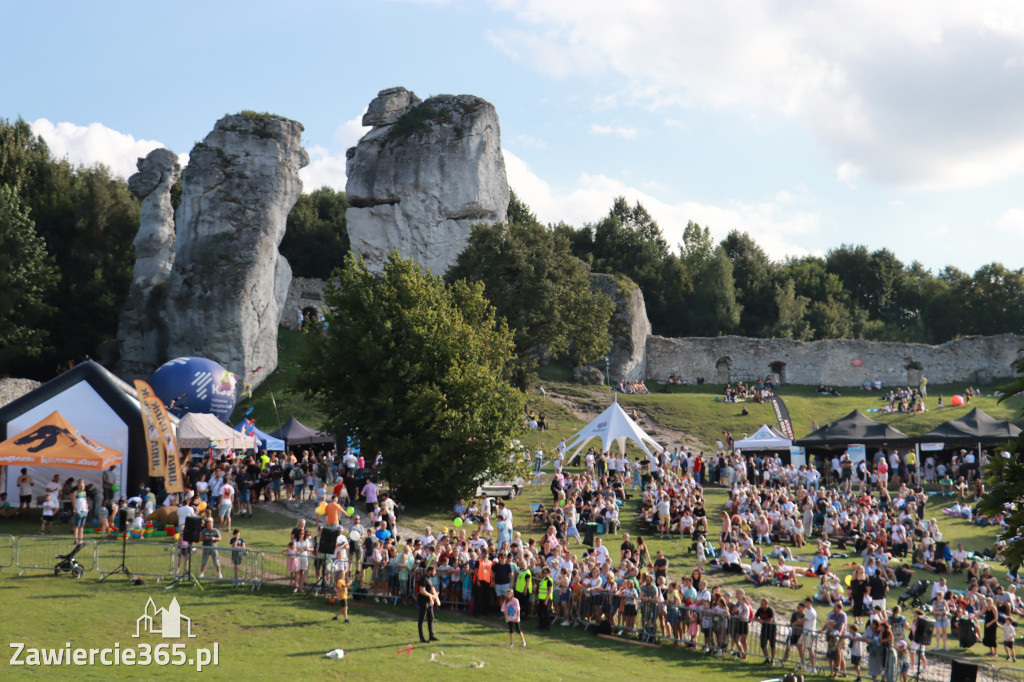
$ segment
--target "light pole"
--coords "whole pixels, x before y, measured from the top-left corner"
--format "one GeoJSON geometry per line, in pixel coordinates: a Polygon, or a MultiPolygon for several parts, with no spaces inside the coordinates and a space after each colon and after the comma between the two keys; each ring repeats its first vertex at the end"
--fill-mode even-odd
{"type": "Polygon", "coordinates": [[[610,361],[609,356],[606,355],[604,358],[606,366],[606,381],[611,389],[610,372],[610,361]]]}

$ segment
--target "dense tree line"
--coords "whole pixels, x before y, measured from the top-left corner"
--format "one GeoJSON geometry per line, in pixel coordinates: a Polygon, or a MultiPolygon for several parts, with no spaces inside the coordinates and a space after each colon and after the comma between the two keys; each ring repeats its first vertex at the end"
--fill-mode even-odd
{"type": "Polygon", "coordinates": [[[139,225],[139,203],[127,190],[127,184],[104,167],[75,167],[66,160],[54,159],[45,142],[33,134],[26,121],[11,122],[0,120],[0,275],[0,373],[50,378],[59,368],[93,353],[99,342],[115,337],[119,314],[130,285],[134,256],[133,241],[139,225]]]}
{"type": "Polygon", "coordinates": [[[605,219],[578,229],[561,223],[550,228],[569,239],[573,253],[596,271],[625,274],[642,287],[654,333],[666,336],[710,336],[734,334],[756,337],[783,337],[803,340],[854,338],[877,340],[940,343],[960,336],[1024,332],[1024,269],[1011,270],[995,262],[984,266],[971,275],[949,266],[934,274],[916,261],[906,265],[887,249],[871,251],[863,245],[842,245],[821,256],[803,256],[774,262],[749,234],[734,230],[715,245],[707,228],[691,222],[684,230],[682,243],[672,249],[652,216],[638,203],[631,207],[624,198],[617,198],[605,219]]]}

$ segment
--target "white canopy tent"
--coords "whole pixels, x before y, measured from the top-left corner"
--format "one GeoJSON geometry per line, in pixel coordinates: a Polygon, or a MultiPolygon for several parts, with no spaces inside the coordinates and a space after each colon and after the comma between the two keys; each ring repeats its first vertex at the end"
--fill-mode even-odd
{"type": "Polygon", "coordinates": [[[179,420],[177,439],[179,448],[207,448],[256,449],[256,439],[233,429],[211,414],[199,413],[187,413],[179,420]]]}
{"type": "Polygon", "coordinates": [[[665,449],[645,432],[622,408],[618,403],[613,404],[571,438],[566,445],[566,450],[572,452],[569,460],[576,456],[592,438],[601,438],[603,451],[610,451],[613,443],[618,445],[620,453],[624,453],[627,439],[635,442],[649,457],[653,456],[651,450],[660,453],[665,449]]]}
{"type": "Polygon", "coordinates": [[[770,425],[765,424],[749,437],[734,442],[734,449],[742,451],[757,450],[788,450],[792,445],[792,441],[784,436],[770,425]]]}

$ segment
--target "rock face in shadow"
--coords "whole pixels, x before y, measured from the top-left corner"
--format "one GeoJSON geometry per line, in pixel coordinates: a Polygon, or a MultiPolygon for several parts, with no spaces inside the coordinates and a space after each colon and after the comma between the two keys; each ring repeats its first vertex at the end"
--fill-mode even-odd
{"type": "Polygon", "coordinates": [[[159,318],[159,311],[163,304],[165,289],[175,258],[175,236],[174,213],[171,200],[171,189],[182,173],[176,154],[160,147],[137,162],[138,172],[129,178],[128,185],[132,194],[141,200],[140,227],[134,241],[136,257],[130,290],[120,316],[118,335],[121,374],[132,377],[148,377],[159,365],[166,350],[166,337],[159,318]]]}
{"type": "Polygon", "coordinates": [[[285,233],[287,216],[302,191],[299,170],[310,162],[301,144],[302,124],[278,116],[245,112],[221,118],[208,136],[194,147],[183,175],[181,204],[178,209],[176,254],[168,282],[162,317],[167,331],[166,357],[202,356],[216,361],[256,385],[277,366],[277,331],[291,278],[291,269],[277,249],[285,233]]]}
{"type": "MultiPolygon", "coordinates": [[[[608,354],[608,370],[612,382],[642,380],[647,376],[647,340],[652,330],[646,311],[645,301],[640,287],[627,277],[591,273],[591,289],[607,294],[616,305],[616,311],[610,323],[612,339],[612,346],[608,354]]],[[[594,364],[600,369],[604,369],[599,362],[594,364]]]]}
{"type": "Polygon", "coordinates": [[[500,128],[496,112],[492,104],[472,95],[441,95],[423,101],[402,87],[383,90],[371,104],[362,122],[375,126],[347,154],[347,192],[350,205],[346,217],[352,251],[363,256],[372,271],[381,271],[391,249],[403,257],[413,258],[436,274],[443,274],[466,246],[472,225],[479,222],[503,222],[506,218],[509,190],[500,144],[500,128]]]}

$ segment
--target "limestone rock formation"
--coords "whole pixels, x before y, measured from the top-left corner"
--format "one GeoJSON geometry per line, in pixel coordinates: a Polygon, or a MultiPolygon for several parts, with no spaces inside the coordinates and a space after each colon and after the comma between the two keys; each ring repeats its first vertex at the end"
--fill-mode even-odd
{"type": "Polygon", "coordinates": [[[471,225],[480,222],[501,222],[506,219],[509,191],[500,144],[500,128],[496,112],[492,104],[472,95],[442,95],[423,101],[402,87],[382,91],[370,106],[363,123],[375,125],[347,155],[347,192],[350,205],[346,218],[352,251],[363,256],[371,270],[379,273],[392,249],[405,258],[411,257],[438,274],[444,273],[466,246],[471,225]]]}
{"type": "Polygon", "coordinates": [[[362,119],[362,126],[380,126],[393,124],[409,110],[421,104],[422,100],[413,93],[402,87],[396,87],[383,90],[379,92],[377,97],[372,101],[362,119]]]}
{"type": "Polygon", "coordinates": [[[603,274],[591,274],[591,288],[606,294],[612,299],[616,306],[616,311],[611,320],[612,346],[608,354],[609,364],[608,370],[612,382],[640,380],[645,379],[647,360],[646,356],[647,340],[652,330],[647,314],[643,293],[637,285],[627,278],[603,274]]]}
{"type": "Polygon", "coordinates": [[[132,377],[147,377],[161,362],[167,339],[160,329],[159,313],[167,281],[173,265],[175,252],[174,211],[171,204],[171,189],[180,175],[181,171],[176,154],[160,147],[137,161],[138,172],[129,178],[128,185],[132,194],[141,200],[140,227],[134,241],[136,256],[131,287],[120,317],[118,333],[122,374],[132,377]]]}
{"type": "Polygon", "coordinates": [[[291,268],[277,250],[285,231],[288,214],[302,191],[299,170],[310,162],[301,144],[302,124],[278,116],[246,112],[221,118],[207,137],[193,148],[183,179],[181,204],[178,211],[176,256],[168,284],[163,316],[168,336],[167,357],[202,356],[216,361],[245,379],[248,372],[260,370],[247,379],[256,385],[277,366],[277,330],[291,278],[291,268]]]}

